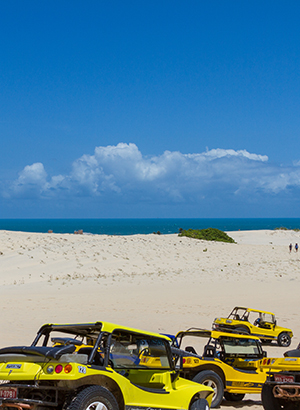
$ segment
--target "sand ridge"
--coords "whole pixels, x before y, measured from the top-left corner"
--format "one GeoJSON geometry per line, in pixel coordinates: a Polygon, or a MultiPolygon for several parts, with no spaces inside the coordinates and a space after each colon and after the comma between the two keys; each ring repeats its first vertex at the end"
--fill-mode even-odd
{"type": "MultiPolygon", "coordinates": [[[[26,233],[22,232],[0,231],[0,267],[1,321],[0,346],[28,344],[32,341],[37,330],[43,323],[72,322],[104,320],[147,330],[172,333],[191,327],[210,328],[215,316],[227,315],[235,305],[247,306],[275,312],[279,325],[290,327],[295,333],[291,348],[297,345],[300,337],[299,320],[299,299],[298,295],[299,281],[300,252],[288,252],[289,243],[300,243],[299,231],[271,231],[241,231],[228,233],[238,243],[234,244],[202,241],[173,235],[143,235],[123,236],[26,233]]],[[[259,397],[248,395],[241,408],[261,409],[259,397]]],[[[274,345],[266,348],[269,356],[281,356],[285,350],[274,345]]],[[[222,407],[230,409],[237,408],[224,401],[222,407]]]]}

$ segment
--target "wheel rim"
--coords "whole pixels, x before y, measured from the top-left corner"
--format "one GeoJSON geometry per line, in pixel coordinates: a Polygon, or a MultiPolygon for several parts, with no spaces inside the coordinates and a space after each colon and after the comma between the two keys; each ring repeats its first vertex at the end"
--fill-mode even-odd
{"type": "Polygon", "coordinates": [[[206,386],[211,387],[214,391],[213,397],[212,400],[214,400],[217,395],[218,390],[217,385],[213,380],[209,379],[207,379],[200,383],[206,386]]]}
{"type": "Polygon", "coordinates": [[[289,337],[286,335],[282,335],[281,339],[280,340],[280,341],[283,347],[284,346],[288,346],[289,342],[289,337]]]}
{"type": "Polygon", "coordinates": [[[88,410],[108,410],[108,409],[105,404],[99,401],[96,401],[92,403],[85,409],[88,410]]]}

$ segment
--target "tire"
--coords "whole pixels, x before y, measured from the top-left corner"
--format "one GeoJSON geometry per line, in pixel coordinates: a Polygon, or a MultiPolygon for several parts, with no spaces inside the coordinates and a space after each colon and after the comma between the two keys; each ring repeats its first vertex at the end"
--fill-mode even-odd
{"type": "Polygon", "coordinates": [[[190,408],[190,410],[210,410],[209,405],[206,399],[199,399],[195,401],[194,401],[190,408]]]}
{"type": "Polygon", "coordinates": [[[273,394],[273,388],[274,386],[266,384],[264,384],[262,390],[261,397],[264,410],[299,410],[300,408],[300,403],[298,402],[292,402],[287,400],[275,398],[273,394]]]}
{"type": "Polygon", "coordinates": [[[283,332],[279,334],[277,341],[279,346],[287,347],[290,346],[291,342],[291,338],[288,333],[284,332],[283,332]]]}
{"type": "Polygon", "coordinates": [[[118,404],[115,398],[110,391],[103,387],[99,386],[93,385],[82,390],[76,394],[68,404],[68,405],[63,407],[67,410],[95,410],[98,405],[102,403],[102,410],[119,410],[118,404]]]}
{"type": "Polygon", "coordinates": [[[238,332],[240,332],[246,334],[250,334],[250,332],[249,328],[245,327],[238,327],[234,329],[238,332]]]}
{"type": "Polygon", "coordinates": [[[198,373],[193,379],[193,381],[197,382],[206,386],[212,387],[213,388],[215,393],[214,393],[211,405],[211,408],[215,408],[215,407],[219,406],[222,401],[224,392],[224,387],[223,382],[219,375],[213,371],[209,370],[205,370],[203,371],[198,373]]]}
{"type": "Polygon", "coordinates": [[[245,396],[245,394],[241,394],[235,393],[224,392],[224,396],[227,401],[233,401],[235,402],[242,401],[245,396]]]}
{"type": "Polygon", "coordinates": [[[264,383],[261,394],[261,398],[264,410],[281,410],[281,407],[278,400],[274,397],[273,392],[272,393],[273,386],[265,384],[264,383]]]}

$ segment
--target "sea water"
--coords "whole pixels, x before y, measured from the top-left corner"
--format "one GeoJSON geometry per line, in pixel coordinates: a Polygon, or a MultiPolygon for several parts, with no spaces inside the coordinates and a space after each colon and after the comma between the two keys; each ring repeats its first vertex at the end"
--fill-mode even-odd
{"type": "Polygon", "coordinates": [[[55,233],[74,233],[74,231],[82,230],[85,234],[125,235],[157,233],[166,234],[178,233],[180,229],[195,229],[216,228],[225,231],[250,230],[271,230],[282,227],[290,229],[300,229],[300,218],[215,218],[210,218],[206,219],[196,218],[174,218],[170,219],[160,218],[155,219],[0,219],[0,230],[4,230],[30,232],[47,232],[51,230],[55,233]]]}

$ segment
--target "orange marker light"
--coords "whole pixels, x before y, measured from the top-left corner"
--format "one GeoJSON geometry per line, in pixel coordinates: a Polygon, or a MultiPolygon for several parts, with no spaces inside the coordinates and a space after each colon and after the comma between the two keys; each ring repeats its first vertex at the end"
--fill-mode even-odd
{"type": "Polygon", "coordinates": [[[71,364],[67,364],[64,369],[65,374],[66,373],[70,373],[72,370],[72,365],[71,364]]]}

